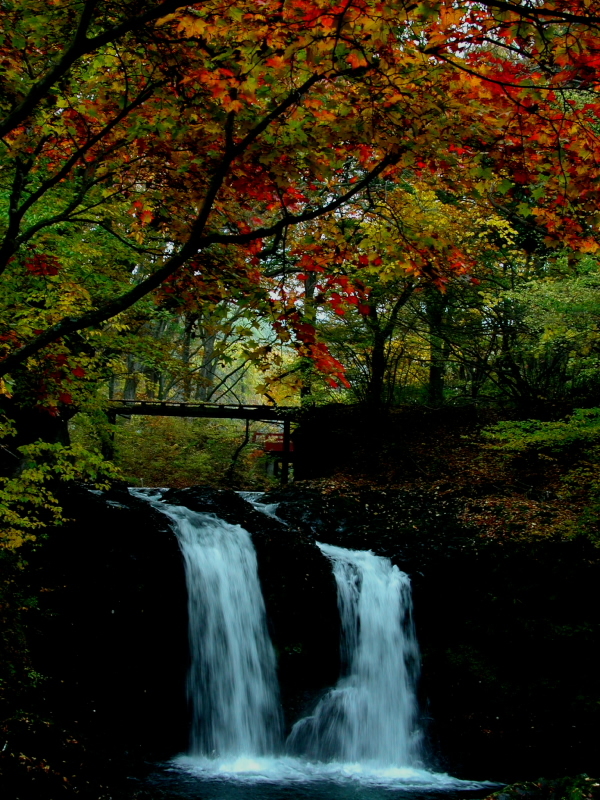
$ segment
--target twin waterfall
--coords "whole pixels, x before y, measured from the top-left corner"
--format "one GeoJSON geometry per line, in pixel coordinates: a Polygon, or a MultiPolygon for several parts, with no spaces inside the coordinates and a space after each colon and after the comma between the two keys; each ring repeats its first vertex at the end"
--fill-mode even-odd
{"type": "Polygon", "coordinates": [[[329,767],[334,764],[367,766],[374,769],[399,769],[419,767],[415,688],[419,665],[419,654],[412,620],[409,578],[388,560],[372,553],[319,544],[320,551],[330,560],[337,584],[338,604],[342,628],[342,674],[336,686],[327,692],[310,715],[295,724],[286,744],[283,740],[275,657],[267,630],[265,608],[258,577],[256,557],[249,533],[239,526],[226,523],[211,514],[194,512],[184,507],[168,505],[160,500],[160,492],[132,490],[171,518],[179,538],[187,573],[191,662],[188,687],[192,713],[190,752],[187,759],[256,766],[261,760],[329,767]]]}
{"type": "Polygon", "coordinates": [[[239,526],[230,525],[211,514],[193,512],[185,507],[167,506],[162,509],[175,523],[186,568],[188,595],[190,658],[188,690],[192,708],[191,753],[210,755],[261,754],[275,752],[281,741],[281,716],[279,703],[275,656],[267,631],[265,609],[258,576],[256,556],[249,533],[239,526]]]}
{"type": "Polygon", "coordinates": [[[366,551],[353,551],[325,544],[317,544],[323,553],[331,560],[337,585],[338,605],[342,626],[342,663],[348,672],[319,703],[313,714],[295,724],[287,743],[293,751],[311,758],[349,762],[370,762],[382,765],[411,766],[417,759],[415,685],[419,668],[419,653],[412,618],[410,579],[387,559],[366,551]]]}

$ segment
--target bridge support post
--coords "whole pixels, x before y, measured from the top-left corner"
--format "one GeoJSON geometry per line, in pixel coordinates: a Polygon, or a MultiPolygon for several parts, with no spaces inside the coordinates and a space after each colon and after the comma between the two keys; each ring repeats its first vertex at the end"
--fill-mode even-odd
{"type": "Polygon", "coordinates": [[[290,442],[291,424],[289,419],[284,419],[283,438],[283,449],[282,464],[281,481],[282,485],[286,485],[289,480],[290,448],[290,442]]]}

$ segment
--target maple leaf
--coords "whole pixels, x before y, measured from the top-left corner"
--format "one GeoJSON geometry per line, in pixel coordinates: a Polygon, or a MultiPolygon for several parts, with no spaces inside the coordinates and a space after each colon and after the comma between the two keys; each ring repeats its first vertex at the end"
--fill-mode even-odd
{"type": "Polygon", "coordinates": [[[60,270],[60,261],[54,256],[46,254],[36,254],[24,260],[24,265],[27,270],[34,275],[41,276],[53,276],[58,274],[60,270]]]}

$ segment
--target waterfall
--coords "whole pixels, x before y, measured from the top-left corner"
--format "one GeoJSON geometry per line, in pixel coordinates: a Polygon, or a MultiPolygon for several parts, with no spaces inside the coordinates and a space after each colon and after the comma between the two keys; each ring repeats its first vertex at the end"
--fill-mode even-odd
{"type": "Polygon", "coordinates": [[[151,495],[134,489],[135,494],[148,500],[173,521],[185,562],[188,596],[190,663],[188,690],[192,713],[190,741],[190,754],[212,756],[255,756],[273,753],[280,745],[281,725],[275,657],[266,626],[265,608],[258,577],[256,557],[250,534],[238,525],[232,525],[208,513],[198,513],[184,507],[168,505],[160,501],[160,495],[151,495]]]}
{"type": "MultiPolygon", "coordinates": [[[[187,779],[218,780],[221,793],[223,779],[281,785],[360,782],[364,787],[401,787],[412,789],[482,788],[478,785],[427,771],[419,763],[415,691],[419,658],[412,620],[409,578],[388,560],[367,551],[354,551],[323,544],[317,545],[332,564],[338,590],[338,605],[341,619],[343,676],[318,704],[313,713],[295,724],[288,740],[289,755],[281,755],[281,720],[274,652],[267,632],[264,603],[258,578],[256,557],[249,533],[237,525],[231,525],[209,513],[199,513],[182,506],[169,505],[161,499],[164,490],[130,489],[132,494],[147,501],[171,519],[185,561],[188,593],[190,660],[188,686],[192,715],[190,753],[173,758],[165,774],[173,778],[176,796],[187,779]]],[[[289,797],[322,797],[304,790],[289,797]]],[[[276,508],[265,506],[265,513],[274,514],[276,508]]],[[[248,497],[258,507],[258,497],[248,497]]]]}
{"type": "Polygon", "coordinates": [[[338,605],[342,627],[342,663],[346,673],[320,701],[312,714],[296,723],[287,742],[291,751],[316,759],[349,762],[367,762],[383,766],[414,766],[418,764],[418,737],[415,730],[417,709],[415,685],[419,669],[419,653],[412,618],[410,579],[386,558],[376,556],[371,551],[354,551],[318,543],[323,554],[331,560],[338,591],[338,605]]]}

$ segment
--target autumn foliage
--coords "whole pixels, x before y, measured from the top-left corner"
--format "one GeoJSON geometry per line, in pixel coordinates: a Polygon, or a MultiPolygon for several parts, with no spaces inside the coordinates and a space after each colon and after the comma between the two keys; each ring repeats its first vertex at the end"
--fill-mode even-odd
{"type": "Polygon", "coordinates": [[[496,0],[480,3],[301,0],[246,2],[77,2],[22,0],[6,4],[0,24],[2,183],[0,370],[5,401],[56,409],[74,402],[89,381],[102,376],[118,337],[145,303],[188,309],[226,300],[250,307],[336,385],[345,385],[344,367],[317,338],[303,288],[310,274],[311,298],[342,316],[354,310],[368,317],[370,287],[359,271],[376,274],[391,267],[441,290],[457,279],[470,281],[475,256],[455,232],[415,225],[381,247],[359,248],[329,227],[327,220],[365,218],[376,206],[403,215],[402,193],[430,192],[480,214],[500,213],[531,226],[549,247],[568,247],[576,254],[598,250],[599,111],[597,94],[600,6],[593,2],[546,2],[530,6],[496,0]]]}

